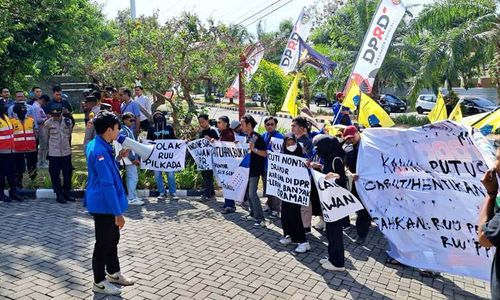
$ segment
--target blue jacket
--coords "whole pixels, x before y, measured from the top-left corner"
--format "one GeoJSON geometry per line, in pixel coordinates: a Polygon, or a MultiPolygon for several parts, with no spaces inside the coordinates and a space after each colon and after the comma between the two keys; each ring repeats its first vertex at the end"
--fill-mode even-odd
{"type": "Polygon", "coordinates": [[[266,131],[262,136],[264,140],[266,143],[267,149],[269,150],[271,149],[271,145],[270,142],[272,137],[283,139],[284,139],[284,136],[279,132],[275,130],[271,133],[270,133],[266,131]]]}
{"type": "Polygon", "coordinates": [[[341,113],[346,112],[350,113],[350,109],[346,106],[342,106],[340,102],[336,102],[332,105],[333,117],[334,125],[342,124],[347,126],[352,125],[352,123],[349,116],[348,115],[344,115],[341,113]]]}
{"type": "Polygon", "coordinates": [[[89,213],[106,214],[111,214],[115,216],[121,215],[127,210],[128,206],[126,195],[119,172],[118,165],[113,155],[112,148],[106,141],[99,136],[97,136],[87,144],[86,152],[88,175],[88,181],[83,205],[87,207],[89,213]]]}

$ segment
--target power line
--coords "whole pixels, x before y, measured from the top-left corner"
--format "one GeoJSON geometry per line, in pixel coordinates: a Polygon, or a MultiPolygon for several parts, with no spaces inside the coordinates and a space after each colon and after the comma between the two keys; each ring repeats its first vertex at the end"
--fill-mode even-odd
{"type": "Polygon", "coordinates": [[[281,8],[285,6],[295,0],[289,0],[289,1],[280,6],[273,10],[256,20],[246,25],[243,26],[246,27],[247,27],[261,20],[267,16],[271,14],[281,8]]]}
{"type": "Polygon", "coordinates": [[[276,0],[276,1],[269,5],[257,12],[243,20],[236,24],[237,25],[239,25],[252,18],[257,15],[266,10],[275,4],[283,0],[276,0]]]}

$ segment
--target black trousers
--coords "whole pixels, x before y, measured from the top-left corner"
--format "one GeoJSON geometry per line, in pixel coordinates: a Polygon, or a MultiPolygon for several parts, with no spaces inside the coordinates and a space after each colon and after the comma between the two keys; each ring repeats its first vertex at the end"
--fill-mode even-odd
{"type": "Polygon", "coordinates": [[[17,186],[20,187],[22,186],[23,175],[26,170],[26,160],[25,162],[26,153],[13,153],[13,157],[15,162],[15,167],[14,174],[17,186]]]}
{"type": "Polygon", "coordinates": [[[95,227],[95,235],[96,241],[92,258],[92,267],[94,275],[94,282],[99,283],[105,280],[105,271],[112,274],[120,271],[120,268],[117,251],[117,247],[120,237],[120,230],[115,224],[115,216],[104,214],[93,214],[95,227]]]}
{"type": "Polygon", "coordinates": [[[144,119],[146,120],[140,121],[140,128],[145,131],[147,131],[150,127],[150,123],[148,119],[144,119]]]}
{"type": "Polygon", "coordinates": [[[301,217],[301,205],[296,204],[282,201],[281,206],[281,219],[284,235],[285,237],[290,236],[291,241],[294,243],[305,243],[306,241],[305,229],[304,229],[301,217]]]}
{"type": "Polygon", "coordinates": [[[206,171],[201,171],[201,173],[203,180],[203,187],[204,191],[203,194],[207,197],[211,197],[215,195],[213,180],[213,171],[211,170],[204,170],[206,171]]]}
{"type": "Polygon", "coordinates": [[[343,230],[343,218],[335,222],[325,222],[326,226],[326,232],[328,243],[328,250],[329,260],[334,266],[339,267],[344,267],[345,258],[344,253],[343,230]]]}
{"type": "Polygon", "coordinates": [[[39,141],[37,137],[37,143],[36,150],[33,152],[29,152],[25,154],[26,160],[26,164],[28,172],[29,177],[33,180],[36,179],[37,173],[38,153],[39,141]]]}
{"type": "Polygon", "coordinates": [[[356,224],[356,228],[358,236],[358,237],[362,238],[366,238],[366,237],[368,233],[371,222],[371,217],[366,209],[362,209],[356,213],[357,215],[356,224]]]}
{"type": "Polygon", "coordinates": [[[0,153],[0,190],[2,194],[5,189],[5,180],[7,180],[11,193],[16,193],[15,173],[14,172],[16,167],[15,164],[15,159],[14,154],[10,153],[0,153]]]}
{"type": "Polygon", "coordinates": [[[71,186],[72,172],[73,171],[71,159],[71,155],[60,157],[48,156],[49,164],[49,173],[51,178],[52,184],[53,189],[56,194],[63,193],[67,193],[71,190],[71,186]],[[61,184],[61,179],[60,177],[61,171],[63,176],[63,184],[61,184]]]}

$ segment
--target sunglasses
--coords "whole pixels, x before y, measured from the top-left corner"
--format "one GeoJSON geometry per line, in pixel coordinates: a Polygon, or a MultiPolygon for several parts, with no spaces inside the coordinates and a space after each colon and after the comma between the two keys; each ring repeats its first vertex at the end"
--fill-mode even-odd
{"type": "Polygon", "coordinates": [[[273,123],[266,123],[265,126],[275,126],[275,124],[273,123]]]}

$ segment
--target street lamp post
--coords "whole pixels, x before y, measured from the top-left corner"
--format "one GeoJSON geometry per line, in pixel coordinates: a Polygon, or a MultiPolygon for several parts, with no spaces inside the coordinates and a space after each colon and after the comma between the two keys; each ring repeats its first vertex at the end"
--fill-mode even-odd
{"type": "Polygon", "coordinates": [[[136,11],[135,0],[130,0],[130,11],[132,20],[134,20],[136,17],[136,11]]]}

